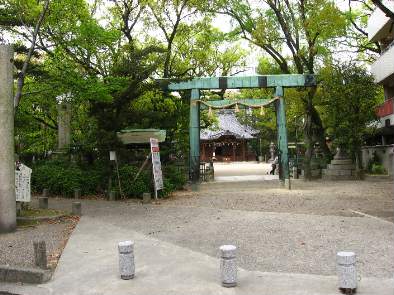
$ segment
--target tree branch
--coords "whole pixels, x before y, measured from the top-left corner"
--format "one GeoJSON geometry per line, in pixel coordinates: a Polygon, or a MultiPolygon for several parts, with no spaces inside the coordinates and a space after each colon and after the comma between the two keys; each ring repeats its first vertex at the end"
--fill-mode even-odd
{"type": "Polygon", "coordinates": [[[44,20],[45,15],[48,10],[50,0],[46,0],[44,4],[43,10],[41,12],[37,22],[32,36],[32,40],[31,45],[29,49],[29,51],[25,60],[21,71],[19,72],[17,82],[17,86],[14,98],[14,108],[16,109],[19,104],[22,95],[22,91],[26,74],[27,70],[29,64],[35,48],[36,44],[37,36],[39,32],[41,26],[44,20]]]}

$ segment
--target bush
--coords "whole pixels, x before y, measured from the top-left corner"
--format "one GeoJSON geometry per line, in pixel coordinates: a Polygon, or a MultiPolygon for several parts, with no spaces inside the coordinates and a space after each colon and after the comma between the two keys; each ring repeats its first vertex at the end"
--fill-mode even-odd
{"type": "MultiPolygon", "coordinates": [[[[81,189],[81,194],[94,194],[102,192],[107,186],[109,174],[109,171],[104,164],[82,167],[66,161],[48,161],[38,163],[33,166],[32,179],[32,190],[35,192],[41,192],[45,188],[49,189],[50,193],[67,196],[72,196],[75,189],[81,189]]],[[[131,165],[124,165],[119,169],[119,173],[123,194],[128,198],[137,197],[141,197],[142,193],[152,191],[152,181],[151,170],[146,170],[142,171],[137,179],[133,181],[139,169],[135,166],[131,165]]],[[[162,197],[169,195],[170,193],[183,187],[187,180],[184,171],[178,167],[173,165],[163,167],[163,181],[164,187],[160,194],[162,197]]],[[[116,171],[112,172],[112,187],[118,192],[118,180],[116,171]]]]}
{"type": "MultiPolygon", "coordinates": [[[[135,166],[129,165],[124,165],[119,169],[122,191],[126,197],[141,197],[142,193],[152,191],[152,181],[151,170],[146,170],[142,171],[138,178],[133,182],[139,169],[135,166]]],[[[171,165],[163,167],[163,190],[160,191],[159,195],[163,197],[168,196],[170,193],[183,187],[186,182],[186,177],[183,171],[174,165],[171,165]]],[[[117,179],[116,174],[113,179],[113,186],[117,188],[117,179]]]]}
{"type": "Polygon", "coordinates": [[[50,192],[54,194],[59,194],[67,196],[72,196],[75,189],[81,189],[82,194],[93,194],[99,192],[101,188],[101,184],[105,182],[105,174],[99,169],[92,167],[89,169],[83,169],[74,164],[60,161],[49,161],[47,162],[39,163],[33,166],[32,177],[31,183],[33,192],[40,192],[45,188],[49,189],[50,192]]]}
{"type": "Polygon", "coordinates": [[[167,183],[168,188],[172,188],[172,190],[178,190],[182,188],[185,184],[187,180],[185,173],[182,167],[178,167],[174,165],[170,165],[165,167],[164,168],[163,170],[164,184],[165,187],[165,180],[168,180],[168,185],[167,183]]]}
{"type": "Polygon", "coordinates": [[[382,174],[386,174],[386,171],[383,165],[379,164],[372,164],[371,171],[372,174],[376,174],[380,175],[382,174]]]}
{"type": "MultiPolygon", "coordinates": [[[[122,189],[123,194],[127,197],[141,197],[142,193],[151,191],[151,184],[150,186],[151,180],[150,173],[146,171],[142,171],[138,177],[134,182],[134,178],[135,178],[139,169],[137,167],[130,165],[124,165],[119,169],[119,173],[122,189]]],[[[118,188],[118,185],[115,185],[119,182],[115,174],[113,180],[113,186],[118,188]]]]}

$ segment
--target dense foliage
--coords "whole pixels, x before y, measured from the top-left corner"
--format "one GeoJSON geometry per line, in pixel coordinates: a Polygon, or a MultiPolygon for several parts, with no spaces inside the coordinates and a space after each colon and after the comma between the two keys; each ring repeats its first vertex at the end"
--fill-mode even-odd
{"type": "MultiPolygon", "coordinates": [[[[51,194],[69,197],[73,196],[74,190],[80,189],[83,195],[103,194],[108,192],[108,184],[110,180],[112,184],[110,190],[120,192],[116,170],[103,165],[83,166],[67,161],[45,161],[37,163],[33,165],[32,182],[32,190],[37,193],[41,193],[44,188],[48,189],[51,194]]],[[[127,198],[138,198],[142,196],[142,193],[153,191],[151,171],[143,171],[136,178],[139,167],[125,164],[119,168],[119,175],[122,193],[121,196],[127,198]]],[[[167,196],[172,192],[180,189],[186,184],[186,174],[184,168],[173,165],[167,165],[163,167],[164,189],[160,192],[161,196],[167,196]]]]}
{"type": "MultiPolygon", "coordinates": [[[[327,159],[331,158],[331,152],[326,144],[326,136],[332,137],[336,145],[345,146],[356,158],[364,135],[374,118],[373,110],[383,96],[373,84],[371,77],[363,68],[338,59],[338,51],[351,52],[354,59],[371,62],[379,51],[377,46],[368,42],[365,35],[366,17],[371,10],[367,2],[345,10],[332,1],[326,0],[296,1],[193,0],[146,1],[126,0],[98,1],[76,0],[3,0],[0,4],[0,38],[15,44],[15,63],[17,70],[17,92],[21,97],[16,113],[16,149],[22,160],[49,159],[49,154],[57,148],[58,105],[65,102],[71,104],[72,122],[71,144],[66,150],[66,159],[71,154],[78,159],[77,164],[70,163],[59,165],[42,162],[34,168],[34,184],[36,191],[48,186],[55,193],[70,194],[75,187],[83,187],[86,193],[93,193],[108,189],[109,167],[108,151],[123,148],[115,133],[125,128],[157,128],[167,130],[167,139],[161,145],[164,164],[174,157],[186,163],[188,155],[189,92],[170,93],[162,89],[155,78],[187,79],[194,76],[234,75],[247,71],[247,60],[259,59],[257,74],[320,74],[319,86],[306,89],[286,89],[287,123],[290,141],[299,141],[305,144],[305,166],[307,178],[314,147],[319,144],[327,159]],[[226,30],[218,26],[218,17],[229,20],[226,30]]],[[[252,115],[240,114],[242,120],[251,121],[253,126],[261,130],[261,142],[253,144],[255,149],[267,152],[269,143],[276,140],[275,114],[271,107],[262,116],[257,109],[252,115]]],[[[120,172],[125,194],[136,197],[151,186],[147,170],[134,182],[130,182],[141,162],[141,156],[124,160],[120,172]]],[[[246,90],[235,93],[222,91],[204,91],[202,99],[273,97],[272,90],[246,90]]],[[[178,173],[168,168],[164,191],[168,192],[183,186],[185,173],[178,173]]],[[[206,127],[214,123],[215,119],[202,112],[201,126],[206,127]]],[[[147,150],[142,152],[142,162],[147,150]]]]}

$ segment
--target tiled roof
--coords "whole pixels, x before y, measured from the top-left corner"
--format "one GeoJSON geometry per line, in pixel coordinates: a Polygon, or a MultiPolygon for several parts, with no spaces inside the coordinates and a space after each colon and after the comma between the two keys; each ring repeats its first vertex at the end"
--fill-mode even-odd
{"type": "Polygon", "coordinates": [[[225,109],[217,112],[218,122],[218,128],[213,130],[209,129],[202,129],[200,132],[200,140],[212,140],[217,139],[225,135],[232,135],[239,139],[250,139],[255,138],[255,136],[259,131],[254,129],[249,126],[241,124],[236,117],[234,110],[229,110],[225,109]]]}

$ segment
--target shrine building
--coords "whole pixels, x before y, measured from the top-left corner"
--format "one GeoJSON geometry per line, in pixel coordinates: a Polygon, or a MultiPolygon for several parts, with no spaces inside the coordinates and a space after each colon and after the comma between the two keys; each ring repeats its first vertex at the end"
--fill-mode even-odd
{"type": "Polygon", "coordinates": [[[201,129],[200,134],[200,154],[202,162],[208,162],[212,160],[218,162],[249,161],[256,161],[257,157],[256,152],[251,149],[249,145],[249,141],[257,137],[258,131],[246,125],[241,124],[237,118],[234,110],[228,109],[224,109],[217,112],[218,124],[217,128],[207,129],[201,129]]]}

